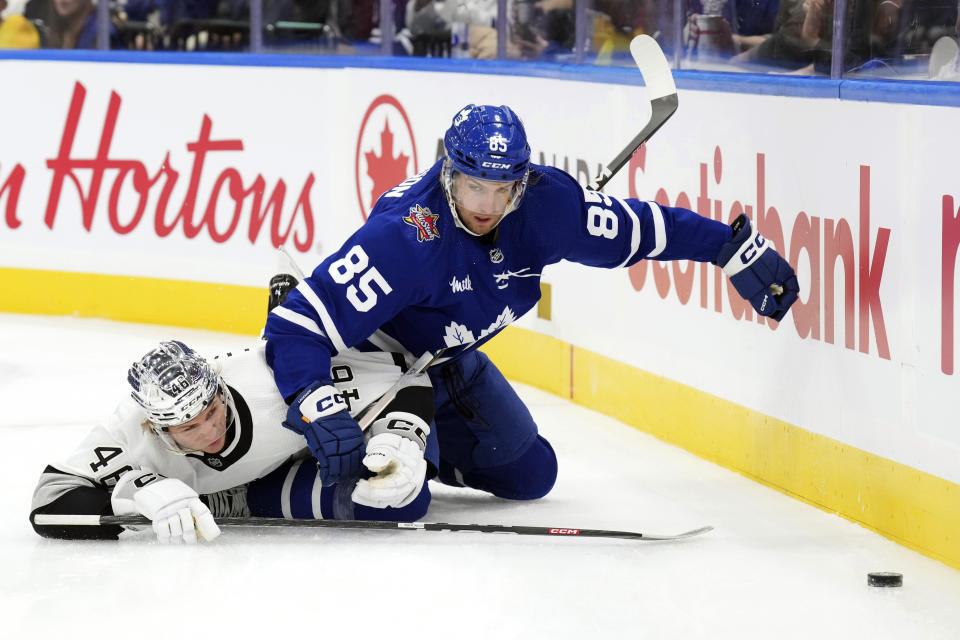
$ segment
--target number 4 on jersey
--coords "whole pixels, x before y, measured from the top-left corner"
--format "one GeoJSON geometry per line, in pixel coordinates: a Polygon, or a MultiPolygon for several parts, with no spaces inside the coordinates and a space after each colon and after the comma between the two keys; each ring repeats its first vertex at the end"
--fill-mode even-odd
{"type": "Polygon", "coordinates": [[[94,453],[97,459],[89,465],[91,469],[95,474],[100,469],[108,466],[110,460],[118,456],[122,453],[122,449],[118,447],[101,446],[94,449],[94,453]]]}

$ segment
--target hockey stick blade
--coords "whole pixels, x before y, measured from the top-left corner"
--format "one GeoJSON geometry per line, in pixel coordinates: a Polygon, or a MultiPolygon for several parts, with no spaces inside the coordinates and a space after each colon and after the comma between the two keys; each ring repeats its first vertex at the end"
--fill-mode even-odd
{"type": "MultiPolygon", "coordinates": [[[[555,527],[435,523],[378,521],[295,519],[249,517],[220,517],[215,519],[220,527],[276,527],[354,529],[451,532],[504,533],[538,536],[608,538],[635,540],[662,541],[685,539],[711,531],[713,527],[707,526],[676,534],[648,534],[637,532],[555,527]]],[[[47,514],[35,514],[34,524],[54,526],[150,525],[152,521],[142,516],[114,516],[47,514]]]]}
{"type": "Polygon", "coordinates": [[[276,248],[291,269],[296,277],[301,282],[305,279],[305,275],[289,252],[288,252],[284,246],[281,245],[276,248]]]}
{"type": "Polygon", "coordinates": [[[639,35],[632,40],[630,46],[631,53],[646,85],[651,105],[651,116],[643,128],[586,188],[595,192],[602,189],[617,172],[625,165],[636,150],[653,136],[676,111],[679,103],[675,85],[669,64],[661,49],[654,39],[646,35],[639,35]]]}

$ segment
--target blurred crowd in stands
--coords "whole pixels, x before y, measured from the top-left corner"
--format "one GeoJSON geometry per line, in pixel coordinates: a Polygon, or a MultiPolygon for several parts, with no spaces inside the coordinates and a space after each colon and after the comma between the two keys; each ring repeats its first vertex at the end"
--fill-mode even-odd
{"type": "MultiPolygon", "coordinates": [[[[899,70],[928,65],[930,78],[939,70],[939,79],[948,79],[956,69],[958,0],[681,0],[682,15],[676,15],[674,0],[587,0],[579,12],[574,0],[507,0],[507,59],[598,64],[631,64],[627,48],[631,37],[644,32],[656,38],[663,48],[680,59],[682,68],[829,75],[834,51],[834,28],[842,25],[842,72],[895,77],[899,70]],[[578,14],[583,21],[581,50],[576,41],[578,14]]],[[[109,0],[105,33],[110,49],[196,51],[245,51],[250,49],[250,0],[109,0]]],[[[380,0],[260,0],[263,51],[363,54],[380,54],[380,0]]],[[[498,57],[497,0],[393,0],[393,55],[489,58],[498,57]]],[[[98,48],[97,0],[0,0],[0,48],[98,48]]]]}

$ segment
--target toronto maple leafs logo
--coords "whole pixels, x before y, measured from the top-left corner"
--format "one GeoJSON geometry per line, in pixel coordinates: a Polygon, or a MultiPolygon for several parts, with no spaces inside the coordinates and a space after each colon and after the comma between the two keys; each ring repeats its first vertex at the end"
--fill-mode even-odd
{"type": "Polygon", "coordinates": [[[475,337],[473,331],[466,326],[455,321],[451,322],[445,329],[445,333],[443,337],[446,347],[453,347],[472,344],[489,336],[501,330],[516,320],[517,316],[509,306],[506,306],[503,312],[486,328],[480,332],[479,337],[475,337]]]}
{"type": "Polygon", "coordinates": [[[436,222],[439,216],[431,212],[429,208],[423,208],[419,204],[415,204],[409,211],[410,215],[403,218],[404,222],[418,229],[418,242],[430,241],[440,236],[436,227],[436,222]]]}
{"type": "Polygon", "coordinates": [[[454,126],[459,126],[465,121],[472,111],[470,108],[464,108],[459,112],[454,120],[454,126]]]}

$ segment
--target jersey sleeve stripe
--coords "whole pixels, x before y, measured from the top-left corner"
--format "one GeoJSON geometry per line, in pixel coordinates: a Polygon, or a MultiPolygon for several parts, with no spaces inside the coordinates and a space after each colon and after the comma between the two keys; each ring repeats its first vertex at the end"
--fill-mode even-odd
{"type": "Polygon", "coordinates": [[[664,251],[667,243],[664,216],[659,204],[654,201],[649,201],[648,204],[650,208],[654,224],[655,234],[655,246],[653,250],[647,254],[647,258],[655,257],[664,251]]]}
{"type": "Polygon", "coordinates": [[[329,338],[337,352],[344,351],[347,347],[341,337],[332,318],[323,303],[311,287],[305,282],[301,282],[296,288],[316,310],[328,338],[329,338]]]}
{"type": "Polygon", "coordinates": [[[641,239],[641,228],[636,214],[625,200],[615,196],[615,199],[624,209],[630,217],[632,226],[631,237],[631,247],[626,257],[619,267],[624,267],[637,252],[639,250],[641,239]]]}
{"type": "Polygon", "coordinates": [[[312,319],[281,306],[278,306],[270,312],[292,323],[302,327],[313,333],[320,335],[326,335],[312,319]]]}
{"type": "Polygon", "coordinates": [[[318,519],[322,518],[322,508],[321,497],[322,485],[318,478],[314,483],[311,495],[311,500],[313,515],[313,517],[318,519]]]}
{"type": "Polygon", "coordinates": [[[303,461],[301,460],[293,464],[287,473],[282,486],[280,499],[283,518],[288,519],[293,519],[293,515],[291,505],[291,495],[293,482],[303,461]]]}

